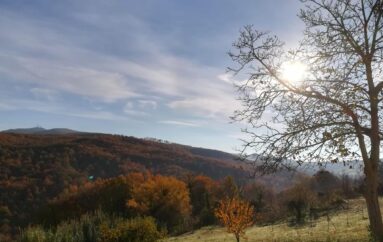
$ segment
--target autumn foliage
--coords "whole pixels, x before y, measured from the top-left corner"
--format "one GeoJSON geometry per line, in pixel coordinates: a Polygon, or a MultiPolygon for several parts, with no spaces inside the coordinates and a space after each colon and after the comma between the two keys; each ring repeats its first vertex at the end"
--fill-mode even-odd
{"type": "Polygon", "coordinates": [[[195,227],[196,228],[203,226],[214,224],[216,223],[216,219],[214,213],[214,207],[218,201],[218,192],[219,183],[208,177],[200,175],[196,176],[190,176],[187,182],[189,190],[190,195],[190,199],[192,207],[192,215],[194,219],[195,227]]]}
{"type": "Polygon", "coordinates": [[[245,229],[253,224],[254,208],[247,202],[238,198],[233,198],[231,199],[225,199],[220,201],[218,207],[215,211],[215,214],[217,217],[226,228],[228,232],[232,233],[235,235],[237,242],[240,240],[240,236],[244,235],[244,229],[245,229]]]}
{"type": "Polygon", "coordinates": [[[82,133],[63,135],[29,135],[0,133],[0,241],[5,241],[4,236],[19,233],[19,227],[24,228],[30,224],[41,222],[36,219],[36,215],[41,209],[45,210],[50,201],[55,200],[66,189],[67,202],[63,209],[58,209],[59,217],[50,217],[51,211],[47,211],[44,223],[53,221],[55,225],[63,217],[72,217],[77,214],[95,210],[100,205],[103,210],[114,211],[123,209],[126,203],[124,199],[126,194],[125,179],[105,182],[105,180],[127,175],[133,172],[144,172],[148,170],[156,174],[169,175],[179,178],[184,178],[188,174],[201,174],[218,179],[230,174],[237,178],[243,177],[244,172],[227,161],[233,156],[229,154],[163,142],[116,135],[82,133]],[[82,195],[81,204],[69,201],[80,197],[82,195]],[[89,185],[93,186],[92,190],[84,188],[89,185]],[[99,180],[101,184],[94,184],[99,180]],[[113,202],[109,201],[113,195],[113,202]]]}
{"type": "Polygon", "coordinates": [[[131,192],[131,198],[127,202],[127,207],[141,215],[150,215],[157,219],[161,223],[167,226],[168,230],[172,228],[178,230],[181,228],[176,228],[177,225],[182,225],[184,220],[190,216],[191,210],[189,192],[185,183],[173,177],[169,177],[165,176],[148,174],[146,180],[134,187],[131,192]]]}
{"type": "MultiPolygon", "coordinates": [[[[100,211],[113,218],[118,218],[122,221],[138,218],[153,218],[160,231],[167,231],[171,236],[209,225],[215,225],[219,220],[239,236],[243,233],[243,229],[252,224],[254,207],[257,224],[269,224],[289,217],[293,203],[286,202],[287,198],[296,199],[287,195],[293,191],[286,188],[295,181],[286,173],[279,173],[279,176],[258,178],[245,181],[239,178],[236,167],[232,167],[230,162],[219,161],[218,158],[227,159],[218,152],[120,136],[87,134],[82,135],[42,136],[0,134],[0,210],[0,241],[14,241],[19,231],[29,226],[40,226],[44,231],[56,230],[63,224],[70,224],[74,221],[80,221],[82,216],[100,211]],[[239,197],[248,202],[240,201],[239,197]]],[[[326,173],[320,172],[313,177],[307,188],[319,196],[321,204],[320,212],[333,202],[333,196],[326,196],[328,191],[336,191],[341,184],[326,173]],[[326,202],[326,198],[331,198],[331,202],[326,202]]],[[[115,235],[122,236],[121,229],[129,227],[130,223],[122,222],[118,225],[112,223],[109,227],[101,226],[105,240],[115,235]]],[[[306,214],[313,205],[302,207],[306,214]]]]}

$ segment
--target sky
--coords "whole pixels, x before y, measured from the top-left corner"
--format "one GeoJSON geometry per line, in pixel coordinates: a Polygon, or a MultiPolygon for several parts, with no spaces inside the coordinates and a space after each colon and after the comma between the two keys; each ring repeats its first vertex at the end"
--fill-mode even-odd
{"type": "Polygon", "coordinates": [[[151,137],[188,145],[216,149],[234,153],[241,147],[240,138],[245,138],[240,130],[244,124],[232,123],[229,117],[240,107],[233,82],[234,78],[225,69],[234,65],[227,54],[232,48],[231,44],[238,38],[239,31],[244,25],[253,24],[255,28],[275,34],[289,46],[295,46],[302,35],[303,25],[297,16],[301,3],[297,0],[107,0],[64,0],[60,1],[44,0],[0,0],[0,130],[41,126],[45,128],[67,128],[90,132],[99,132],[141,137],[151,137]]]}

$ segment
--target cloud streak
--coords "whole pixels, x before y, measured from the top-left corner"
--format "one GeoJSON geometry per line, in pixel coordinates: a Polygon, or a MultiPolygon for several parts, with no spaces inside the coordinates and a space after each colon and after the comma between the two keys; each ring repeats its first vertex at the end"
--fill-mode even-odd
{"type": "MultiPolygon", "coordinates": [[[[223,71],[219,68],[211,67],[165,52],[161,42],[154,46],[154,42],[144,41],[144,36],[150,35],[150,30],[144,29],[135,33],[137,40],[141,41],[141,46],[149,46],[141,55],[146,57],[142,60],[95,50],[91,48],[82,46],[81,42],[87,42],[92,41],[81,34],[83,29],[69,28],[58,23],[48,25],[38,21],[7,12],[4,16],[0,17],[1,27],[9,31],[7,35],[0,35],[0,41],[9,44],[0,49],[0,76],[22,83],[36,85],[34,95],[39,89],[42,96],[41,89],[69,93],[109,103],[136,98],[146,99],[150,100],[153,96],[161,99],[162,104],[177,111],[185,110],[195,115],[204,115],[212,117],[231,114],[236,102],[232,90],[232,85],[221,81],[217,76],[223,71]],[[9,21],[10,14],[14,18],[19,17],[14,21],[9,21]],[[38,51],[39,55],[29,54],[38,51]],[[14,51],[11,55],[6,49],[14,51]],[[13,28],[9,25],[15,25],[19,28],[13,28]],[[65,31],[69,37],[65,38],[65,31]],[[75,35],[82,36],[77,39],[75,35]]],[[[141,101],[141,106],[150,106],[155,109],[159,103],[141,101]]],[[[90,18],[88,24],[99,25],[102,18],[90,18]]],[[[141,27],[146,26],[136,19],[135,23],[141,27]]],[[[124,109],[125,113],[135,114],[133,110],[124,109]]],[[[113,21],[123,21],[124,17],[120,16],[113,21]]],[[[133,19],[128,14],[127,19],[133,19]]]]}
{"type": "Polygon", "coordinates": [[[161,124],[174,125],[178,126],[195,127],[200,127],[201,125],[195,122],[189,121],[170,120],[165,120],[157,122],[161,124]]]}
{"type": "MultiPolygon", "coordinates": [[[[191,5],[175,0],[161,2],[149,0],[145,5],[138,1],[70,0],[64,2],[39,0],[33,1],[1,1],[0,7],[0,110],[10,117],[14,114],[14,126],[21,119],[36,123],[35,119],[60,120],[63,114],[77,126],[95,125],[100,131],[109,128],[132,131],[131,135],[155,135],[198,143],[205,142],[210,145],[214,137],[225,141],[225,133],[234,132],[228,124],[229,118],[240,105],[236,98],[233,82],[238,84],[230,74],[223,74],[230,60],[226,55],[241,26],[247,23],[260,23],[262,29],[272,29],[274,20],[279,22],[275,25],[293,37],[297,33],[281,25],[287,18],[275,9],[275,3],[265,0],[254,1],[246,0],[242,5],[229,0],[215,1],[194,1],[191,5]],[[108,121],[104,122],[81,122],[77,118],[108,121]],[[185,127],[174,132],[173,127],[185,127]],[[139,128],[143,122],[147,126],[139,128]],[[266,18],[273,15],[272,20],[266,18]]],[[[284,0],[277,0],[277,5],[289,10],[293,4],[284,0]]],[[[289,22],[288,26],[298,26],[289,22]]]]}

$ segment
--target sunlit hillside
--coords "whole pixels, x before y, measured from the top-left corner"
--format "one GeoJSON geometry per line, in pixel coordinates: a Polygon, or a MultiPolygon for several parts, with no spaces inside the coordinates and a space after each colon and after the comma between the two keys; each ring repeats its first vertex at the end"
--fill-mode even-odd
{"type": "MultiPolygon", "coordinates": [[[[355,241],[369,241],[368,222],[367,212],[365,202],[363,198],[350,200],[343,210],[338,211],[327,216],[322,216],[317,220],[308,222],[304,226],[296,227],[289,226],[287,222],[283,222],[266,226],[254,226],[247,230],[245,237],[241,241],[260,241],[264,242],[285,241],[334,241],[342,241],[346,242],[355,241]]],[[[169,238],[167,241],[171,242],[180,241],[195,242],[204,241],[208,242],[219,241],[235,241],[234,236],[226,232],[224,228],[214,227],[206,227],[201,229],[181,236],[169,238]]],[[[383,200],[381,200],[381,207],[383,204],[383,200]]]]}

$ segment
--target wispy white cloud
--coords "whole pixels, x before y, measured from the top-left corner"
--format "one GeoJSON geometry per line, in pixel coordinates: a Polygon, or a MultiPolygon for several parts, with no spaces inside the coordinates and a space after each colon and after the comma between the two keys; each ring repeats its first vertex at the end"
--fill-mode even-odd
{"type": "Polygon", "coordinates": [[[139,100],[138,103],[139,103],[139,107],[142,108],[157,109],[157,102],[153,100],[139,100]]]}
{"type": "Polygon", "coordinates": [[[3,111],[13,110],[14,108],[13,106],[7,103],[3,102],[4,103],[0,103],[0,110],[3,111]]]}
{"type": "Polygon", "coordinates": [[[130,119],[126,117],[109,112],[105,111],[89,111],[85,110],[81,112],[70,112],[72,111],[66,112],[57,112],[57,114],[69,116],[84,118],[89,119],[101,120],[118,121],[130,121],[130,119]]]}
{"type": "Polygon", "coordinates": [[[137,110],[134,104],[132,103],[134,102],[127,102],[125,106],[124,107],[123,112],[128,115],[135,116],[149,116],[149,113],[145,112],[146,111],[137,110]]]}
{"type": "Polygon", "coordinates": [[[231,84],[233,83],[232,76],[232,75],[228,73],[223,73],[225,74],[221,74],[217,76],[217,78],[227,83],[231,84]]]}
{"type": "Polygon", "coordinates": [[[38,99],[44,99],[50,101],[52,101],[56,99],[58,95],[57,91],[49,89],[43,88],[33,88],[29,91],[38,99]]]}
{"type": "Polygon", "coordinates": [[[172,101],[168,104],[171,108],[179,110],[183,110],[188,112],[197,114],[203,117],[215,118],[219,118],[227,121],[233,114],[236,109],[238,104],[236,100],[224,95],[221,96],[212,96],[185,98],[181,100],[172,101]]]}
{"type": "Polygon", "coordinates": [[[59,115],[77,117],[89,119],[99,120],[122,121],[127,121],[132,120],[127,117],[123,115],[119,115],[108,111],[96,110],[91,110],[87,108],[73,107],[68,108],[56,102],[48,102],[41,100],[24,99],[18,98],[19,99],[14,99],[0,100],[0,110],[2,111],[21,110],[38,111],[36,112],[55,114],[59,115]]]}
{"type": "MultiPolygon", "coordinates": [[[[60,25],[60,23],[45,23],[12,13],[6,12],[0,19],[0,27],[8,30],[7,35],[0,35],[0,39],[10,46],[0,47],[0,75],[16,81],[21,84],[36,85],[32,92],[37,99],[44,96],[49,99],[62,92],[70,93],[101,102],[131,102],[132,98],[141,99],[135,103],[135,108],[125,106],[122,111],[127,115],[145,116],[150,108],[154,110],[160,105],[168,107],[178,112],[186,112],[197,117],[213,117],[221,119],[230,116],[237,105],[233,88],[229,74],[220,74],[224,68],[210,67],[192,60],[177,56],[165,50],[165,43],[150,41],[151,32],[144,23],[130,15],[107,18],[114,23],[125,23],[134,22],[135,36],[130,43],[135,46],[142,46],[140,55],[144,58],[133,58],[100,51],[81,44],[92,41],[86,36],[81,35],[83,30],[60,25]],[[39,55],[30,55],[37,51],[39,55]]],[[[95,27],[106,28],[100,17],[91,14],[84,16],[74,14],[77,19],[95,27]]],[[[124,34],[123,38],[133,38],[124,34]]]]}
{"type": "Polygon", "coordinates": [[[23,82],[36,84],[43,87],[41,89],[46,89],[62,91],[71,93],[87,97],[96,98],[106,102],[110,102],[121,99],[126,99],[132,97],[137,96],[129,87],[127,82],[120,73],[104,70],[98,70],[95,68],[88,68],[81,66],[71,66],[58,61],[24,57],[13,57],[0,55],[0,62],[4,68],[0,68],[0,73],[17,80],[23,82]],[[6,66],[11,62],[15,63],[12,67],[6,66]]]}
{"type": "Polygon", "coordinates": [[[170,125],[184,126],[191,127],[198,127],[202,126],[198,123],[191,121],[187,121],[171,120],[165,120],[161,121],[158,121],[158,123],[170,125]]]}
{"type": "Polygon", "coordinates": [[[246,133],[239,132],[235,132],[237,133],[231,133],[227,135],[227,137],[239,140],[245,140],[250,137],[247,136],[249,135],[244,134],[246,133]]]}

